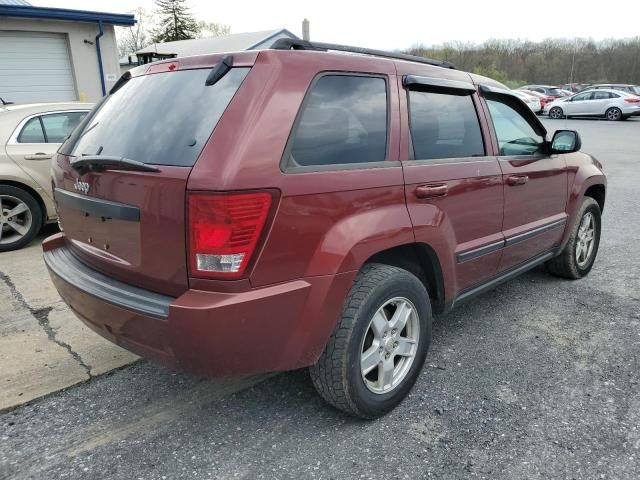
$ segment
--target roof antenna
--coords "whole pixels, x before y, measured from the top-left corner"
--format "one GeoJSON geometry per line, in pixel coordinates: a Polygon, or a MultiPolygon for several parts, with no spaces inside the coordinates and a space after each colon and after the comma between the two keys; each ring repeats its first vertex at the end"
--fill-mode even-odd
{"type": "Polygon", "coordinates": [[[1,101],[3,106],[10,105],[14,104],[14,102],[8,101],[10,102],[5,101],[1,96],[0,99],[0,103],[1,101]]]}

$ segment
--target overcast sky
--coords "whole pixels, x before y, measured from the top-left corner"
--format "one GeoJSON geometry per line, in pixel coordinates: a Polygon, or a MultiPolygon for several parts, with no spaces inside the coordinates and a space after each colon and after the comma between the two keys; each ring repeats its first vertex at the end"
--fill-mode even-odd
{"type": "MultiPolygon", "coordinates": [[[[402,1],[308,0],[281,1],[275,0],[187,0],[194,15],[200,20],[214,21],[230,25],[232,33],[285,28],[300,36],[302,19],[306,17],[311,21],[311,39],[315,40],[384,49],[407,48],[418,43],[432,45],[455,40],[479,43],[490,38],[517,38],[539,40],[549,37],[590,37],[596,39],[640,36],[640,2],[636,0],[617,0],[613,10],[607,8],[606,3],[536,0],[538,1],[470,0],[406,0],[402,1]]],[[[133,11],[139,6],[153,10],[153,0],[30,0],[33,5],[124,13],[133,11]]]]}

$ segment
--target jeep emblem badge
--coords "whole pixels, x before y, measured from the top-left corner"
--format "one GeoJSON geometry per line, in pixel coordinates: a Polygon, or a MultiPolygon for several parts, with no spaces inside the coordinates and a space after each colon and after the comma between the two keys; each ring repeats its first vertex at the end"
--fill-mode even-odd
{"type": "Polygon", "coordinates": [[[88,193],[90,187],[88,182],[83,182],[78,180],[77,178],[74,184],[74,189],[84,194],[88,193]]]}

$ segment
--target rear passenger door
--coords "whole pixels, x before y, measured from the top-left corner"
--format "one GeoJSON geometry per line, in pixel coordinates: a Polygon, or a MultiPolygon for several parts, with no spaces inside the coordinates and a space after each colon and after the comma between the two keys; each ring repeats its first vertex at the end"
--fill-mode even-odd
{"type": "Polygon", "coordinates": [[[404,75],[401,96],[404,147],[409,147],[403,162],[405,178],[405,195],[417,242],[430,244],[439,255],[444,270],[449,269],[455,280],[452,293],[456,294],[494,275],[498,266],[503,239],[502,233],[503,199],[502,176],[497,160],[483,140],[488,131],[486,123],[480,120],[478,99],[474,85],[470,83],[410,75],[404,75]]]}
{"type": "Polygon", "coordinates": [[[15,162],[49,194],[51,187],[50,168],[52,156],[56,153],[62,142],[81,121],[88,111],[64,111],[60,112],[42,114],[28,117],[19,124],[6,146],[6,150],[11,159],[15,162]]]}
{"type": "Polygon", "coordinates": [[[603,115],[609,106],[612,98],[616,98],[618,96],[607,91],[598,90],[593,92],[592,96],[591,105],[589,112],[590,115],[603,115]]]}
{"type": "Polygon", "coordinates": [[[562,155],[548,155],[544,129],[535,116],[519,99],[509,94],[485,92],[483,95],[494,130],[499,162],[504,182],[504,214],[503,231],[505,239],[505,246],[500,263],[499,270],[504,271],[550,251],[560,242],[566,221],[567,175],[565,162],[562,155]]]}

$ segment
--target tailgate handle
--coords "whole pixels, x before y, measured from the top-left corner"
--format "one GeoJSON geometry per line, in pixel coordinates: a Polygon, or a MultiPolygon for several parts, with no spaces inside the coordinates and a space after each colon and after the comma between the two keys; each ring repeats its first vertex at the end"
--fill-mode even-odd
{"type": "Polygon", "coordinates": [[[424,199],[438,197],[446,196],[448,192],[448,186],[445,184],[441,184],[437,185],[426,185],[418,186],[415,191],[415,196],[420,199],[424,199]]]}
{"type": "Polygon", "coordinates": [[[52,154],[48,154],[40,152],[30,155],[26,155],[23,157],[27,160],[43,160],[50,159],[52,158],[52,154]]]}

